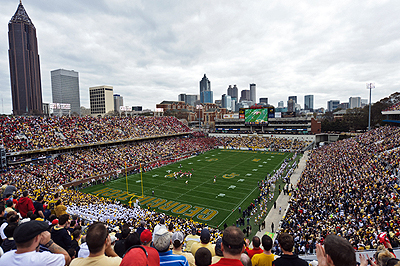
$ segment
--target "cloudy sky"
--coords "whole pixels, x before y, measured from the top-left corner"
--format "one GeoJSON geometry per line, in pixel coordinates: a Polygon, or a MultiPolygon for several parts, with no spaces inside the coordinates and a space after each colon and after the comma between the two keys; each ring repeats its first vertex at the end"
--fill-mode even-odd
{"type": "MultiPolygon", "coordinates": [[[[79,71],[81,105],[89,108],[88,87],[100,85],[110,85],[114,87],[114,92],[123,96],[125,105],[139,105],[152,109],[163,100],[177,100],[180,93],[199,94],[199,82],[205,73],[210,80],[215,99],[220,99],[230,85],[236,84],[240,90],[249,88],[250,83],[257,83],[257,98],[268,97],[269,103],[277,106],[277,101],[287,101],[288,96],[296,94],[303,108],[305,94],[313,94],[315,99],[314,108],[325,107],[328,100],[336,99],[347,103],[349,97],[369,98],[366,82],[374,82],[376,87],[372,94],[372,102],[377,101],[399,90],[400,76],[400,0],[338,0],[334,1],[316,0],[213,1],[203,0],[157,0],[56,0],[23,0],[24,7],[36,27],[40,54],[43,98],[44,102],[52,102],[50,71],[58,68],[79,71]]],[[[19,0],[0,0],[0,73],[1,111],[8,114],[12,112],[8,54],[8,23],[18,7],[19,0]]]]}

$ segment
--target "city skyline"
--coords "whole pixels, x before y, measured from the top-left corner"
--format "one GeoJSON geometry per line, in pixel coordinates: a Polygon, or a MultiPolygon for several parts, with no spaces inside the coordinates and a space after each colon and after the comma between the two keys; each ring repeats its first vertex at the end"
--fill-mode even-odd
{"type": "MultiPolygon", "coordinates": [[[[219,99],[230,84],[236,84],[240,92],[252,83],[257,84],[257,97],[268,97],[269,103],[275,106],[290,95],[297,95],[301,106],[304,94],[314,95],[314,108],[326,108],[327,100],[338,99],[344,101],[354,95],[368,99],[369,92],[366,88],[366,83],[374,81],[376,89],[372,91],[372,101],[375,102],[398,91],[400,71],[397,66],[400,60],[400,48],[395,44],[400,38],[395,34],[397,27],[397,15],[400,10],[400,3],[393,1],[352,1],[325,3],[317,3],[310,1],[244,3],[240,1],[225,1],[206,4],[202,1],[161,3],[153,1],[140,2],[130,1],[56,1],[49,5],[45,0],[27,1],[22,2],[36,26],[41,67],[43,102],[51,102],[51,84],[50,71],[54,69],[72,69],[80,73],[80,85],[81,105],[89,107],[89,87],[107,84],[113,86],[115,92],[124,96],[124,102],[129,105],[140,105],[144,108],[154,109],[155,105],[163,100],[174,100],[177,94],[197,94],[199,80],[205,72],[212,83],[214,100],[219,99]]],[[[4,113],[11,113],[11,92],[8,57],[7,25],[20,1],[6,1],[0,11],[0,90],[4,113]]]]}

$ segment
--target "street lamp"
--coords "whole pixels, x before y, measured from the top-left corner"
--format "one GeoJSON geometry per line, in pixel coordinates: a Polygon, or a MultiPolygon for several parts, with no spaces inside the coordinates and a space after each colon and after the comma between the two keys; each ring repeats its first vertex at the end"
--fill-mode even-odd
{"type": "Polygon", "coordinates": [[[369,98],[369,114],[368,127],[368,131],[372,130],[371,129],[371,93],[372,89],[376,88],[374,83],[367,83],[366,86],[367,84],[367,89],[371,90],[370,91],[369,98]]]}

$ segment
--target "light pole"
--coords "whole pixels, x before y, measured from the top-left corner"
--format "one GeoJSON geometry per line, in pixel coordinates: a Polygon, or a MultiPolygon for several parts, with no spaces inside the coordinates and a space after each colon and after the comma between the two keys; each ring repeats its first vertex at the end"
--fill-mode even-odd
{"type": "Polygon", "coordinates": [[[369,114],[368,127],[368,131],[372,130],[371,129],[371,92],[374,87],[375,89],[375,84],[373,83],[367,83],[367,90],[368,88],[370,92],[369,95],[369,114]]]}

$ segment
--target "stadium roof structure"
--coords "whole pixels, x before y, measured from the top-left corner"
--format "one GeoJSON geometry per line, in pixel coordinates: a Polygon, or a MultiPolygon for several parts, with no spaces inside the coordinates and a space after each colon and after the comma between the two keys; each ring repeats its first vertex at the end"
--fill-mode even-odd
{"type": "Polygon", "coordinates": [[[20,1],[20,3],[15,13],[11,19],[9,23],[24,23],[34,26],[25,9],[22,3],[22,1],[20,1]]]}

